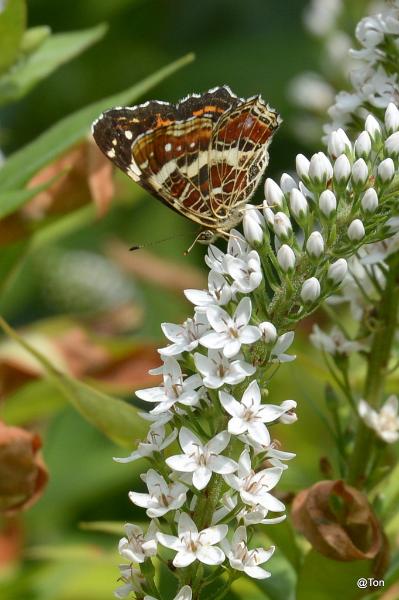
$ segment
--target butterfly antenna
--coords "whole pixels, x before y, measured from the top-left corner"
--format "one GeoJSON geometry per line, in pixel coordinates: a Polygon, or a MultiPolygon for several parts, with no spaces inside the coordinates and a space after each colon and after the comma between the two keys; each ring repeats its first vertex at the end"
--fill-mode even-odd
{"type": "Polygon", "coordinates": [[[134,251],[138,250],[157,245],[164,242],[168,241],[177,237],[182,237],[186,234],[182,233],[181,233],[179,234],[171,235],[171,236],[150,242],[145,242],[147,243],[133,245],[133,246],[129,248],[130,251],[134,251]]]}

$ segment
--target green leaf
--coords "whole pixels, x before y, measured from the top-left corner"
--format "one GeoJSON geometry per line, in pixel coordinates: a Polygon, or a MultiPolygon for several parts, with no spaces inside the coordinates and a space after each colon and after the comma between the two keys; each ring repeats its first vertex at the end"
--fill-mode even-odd
{"type": "Polygon", "coordinates": [[[23,33],[26,25],[26,5],[25,0],[6,0],[5,6],[0,13],[0,73],[5,72],[15,61],[18,55],[23,33]]]}
{"type": "Polygon", "coordinates": [[[121,400],[101,392],[86,384],[56,370],[48,359],[25,340],[0,317],[0,326],[9,337],[17,342],[35,358],[43,368],[49,380],[62,392],[64,396],[80,413],[89,422],[117,444],[128,447],[132,444],[132,439],[143,436],[145,428],[143,420],[138,417],[136,408],[121,400]]]}
{"type": "Polygon", "coordinates": [[[20,48],[23,53],[28,54],[34,51],[51,35],[51,31],[50,27],[46,26],[36,26],[29,29],[25,31],[21,41],[21,46],[20,48]]]}
{"type": "Polygon", "coordinates": [[[106,25],[101,25],[88,29],[79,31],[55,34],[47,37],[41,42],[35,50],[24,56],[15,64],[13,68],[0,78],[0,106],[19,99],[30,91],[36,84],[49,75],[59,67],[81,53],[102,38],[106,30],[106,25]]]}
{"type": "Polygon", "coordinates": [[[165,67],[124,91],[96,102],[66,117],[53,126],[32,142],[9,157],[0,171],[0,189],[5,190],[16,189],[23,186],[37,171],[55,159],[87,135],[92,122],[104,110],[110,107],[136,101],[153,87],[181,68],[194,60],[194,54],[189,54],[165,67]]]}
{"type": "Polygon", "coordinates": [[[341,562],[326,558],[314,550],[311,550],[306,557],[298,579],[297,594],[296,600],[335,600],[338,598],[345,598],[345,600],[350,600],[358,598],[364,595],[364,591],[357,587],[357,580],[361,577],[369,577],[371,569],[371,561],[364,560],[360,561],[341,562]]]}

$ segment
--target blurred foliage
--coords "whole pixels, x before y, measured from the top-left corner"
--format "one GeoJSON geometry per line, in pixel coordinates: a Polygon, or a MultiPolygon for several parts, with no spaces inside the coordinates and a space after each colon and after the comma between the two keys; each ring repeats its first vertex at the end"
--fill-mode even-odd
{"type": "MultiPolygon", "coordinates": [[[[117,536],[78,526],[80,522],[140,522],[144,515],[126,498],[128,489],[139,489],[142,464],[116,465],[111,458],[128,452],[110,441],[133,445],[143,434],[144,422],[136,416],[141,403],[133,398],[132,390],[149,385],[148,369],[157,364],[161,321],[181,322],[191,309],[181,292],[186,287],[201,287],[204,249],[197,245],[188,257],[182,255],[195,236],[196,227],[163,206],[120,174],[115,174],[115,190],[110,208],[102,213],[88,192],[74,204],[56,195],[52,187],[74,170],[67,166],[35,187],[28,183],[47,166],[88,140],[91,122],[106,108],[154,97],[174,101],[192,91],[200,91],[225,82],[242,97],[260,92],[278,110],[288,124],[294,116],[286,97],[287,82],[299,71],[317,68],[316,43],[304,34],[300,23],[305,0],[284,3],[273,0],[201,0],[72,0],[68,3],[38,0],[25,1],[0,1],[0,148],[7,158],[0,170],[0,313],[36,352],[36,357],[5,337],[0,342],[0,417],[8,423],[30,428],[42,433],[44,457],[51,477],[43,498],[13,524],[12,535],[0,537],[0,596],[6,600],[104,600],[112,597],[119,560],[115,549],[117,536]],[[130,245],[169,238],[137,257],[127,254],[130,245]]],[[[270,391],[275,404],[295,395],[300,420],[294,427],[278,430],[284,448],[298,453],[294,464],[283,476],[281,490],[290,494],[320,479],[319,461],[322,456],[337,466],[328,412],[323,401],[325,384],[330,379],[315,352],[309,350],[305,330],[296,343],[297,360],[289,369],[289,376],[277,372],[270,391]]],[[[269,532],[279,548],[269,565],[274,577],[264,582],[238,581],[229,598],[291,600],[300,556],[290,525],[283,523],[269,532]]],[[[287,159],[303,149],[284,124],[273,145],[269,173],[274,176],[293,165],[287,159]]],[[[354,574],[349,582],[347,565],[334,563],[334,578],[342,583],[324,598],[355,597],[354,574]]],[[[301,598],[313,599],[309,581],[324,573],[324,566],[308,558],[300,579],[301,598]]],[[[91,172],[79,176],[87,178],[89,191],[91,172]]],[[[168,579],[163,588],[172,590],[168,579]]]]}

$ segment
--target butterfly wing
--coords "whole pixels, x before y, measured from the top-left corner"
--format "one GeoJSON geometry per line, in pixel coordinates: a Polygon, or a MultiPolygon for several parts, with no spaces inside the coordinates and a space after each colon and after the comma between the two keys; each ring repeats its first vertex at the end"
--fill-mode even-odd
{"type": "Polygon", "coordinates": [[[268,163],[268,154],[267,149],[272,137],[280,122],[279,116],[266,105],[258,95],[245,101],[223,114],[216,124],[212,135],[209,166],[209,177],[211,188],[211,209],[218,219],[228,218],[232,207],[238,207],[248,202],[258,185],[268,163]]]}
{"type": "Polygon", "coordinates": [[[187,97],[176,105],[153,101],[134,107],[116,108],[105,112],[93,125],[93,136],[99,147],[112,162],[153,195],[172,208],[190,219],[208,227],[217,227],[217,223],[209,202],[209,149],[214,126],[226,110],[239,105],[242,100],[236,97],[227,86],[211,89],[203,95],[195,94],[187,97]]]}

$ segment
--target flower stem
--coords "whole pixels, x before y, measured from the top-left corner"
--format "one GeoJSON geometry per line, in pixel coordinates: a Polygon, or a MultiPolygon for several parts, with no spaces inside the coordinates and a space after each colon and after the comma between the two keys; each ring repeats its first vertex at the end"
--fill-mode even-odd
{"type": "MultiPolygon", "coordinates": [[[[388,373],[388,363],[390,358],[397,322],[399,303],[399,255],[394,255],[388,261],[390,269],[387,276],[385,289],[376,310],[376,321],[377,325],[368,357],[368,367],[363,396],[370,406],[379,409],[388,373]]],[[[374,446],[373,440],[375,433],[359,419],[358,423],[353,452],[350,460],[347,479],[350,484],[360,487],[364,484],[368,466],[374,446]]]]}

